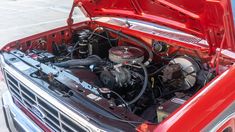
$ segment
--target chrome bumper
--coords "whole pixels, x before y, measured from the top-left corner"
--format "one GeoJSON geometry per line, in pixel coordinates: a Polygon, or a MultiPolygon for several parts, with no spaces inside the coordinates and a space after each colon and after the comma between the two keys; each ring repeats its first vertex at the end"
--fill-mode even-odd
{"type": "Polygon", "coordinates": [[[42,130],[28,117],[14,104],[11,96],[9,92],[10,91],[6,91],[3,95],[2,97],[4,113],[7,125],[8,125],[9,129],[13,132],[20,132],[18,131],[27,132],[42,132],[42,130]]]}

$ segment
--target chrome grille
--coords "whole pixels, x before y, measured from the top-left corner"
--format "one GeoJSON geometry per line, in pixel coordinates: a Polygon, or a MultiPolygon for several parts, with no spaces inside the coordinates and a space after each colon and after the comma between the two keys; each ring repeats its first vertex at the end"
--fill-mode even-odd
{"type": "Polygon", "coordinates": [[[37,95],[26,86],[15,78],[15,77],[8,72],[6,71],[4,71],[5,76],[6,80],[10,93],[22,103],[29,111],[36,116],[38,116],[32,112],[32,106],[35,105],[42,110],[45,115],[45,117],[43,118],[37,118],[40,120],[54,131],[65,132],[77,132],[75,131],[83,132],[88,131],[87,129],[80,124],[76,122],[71,119],[65,114],[54,106],[46,101],[41,97],[37,95]]]}

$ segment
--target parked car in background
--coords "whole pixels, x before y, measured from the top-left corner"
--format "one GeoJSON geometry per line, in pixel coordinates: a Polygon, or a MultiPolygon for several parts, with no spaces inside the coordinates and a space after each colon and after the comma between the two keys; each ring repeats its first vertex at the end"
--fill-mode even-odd
{"type": "Polygon", "coordinates": [[[0,52],[1,68],[8,90],[3,96],[4,111],[7,123],[11,131],[69,131],[157,131],[218,131],[229,132],[235,131],[235,78],[235,30],[232,9],[232,2],[228,0],[199,0],[195,1],[181,0],[114,0],[110,1],[102,0],[75,0],[68,18],[66,26],[17,40],[5,45],[0,52]],[[86,21],[73,23],[73,10],[79,8],[87,17],[86,21]]]}

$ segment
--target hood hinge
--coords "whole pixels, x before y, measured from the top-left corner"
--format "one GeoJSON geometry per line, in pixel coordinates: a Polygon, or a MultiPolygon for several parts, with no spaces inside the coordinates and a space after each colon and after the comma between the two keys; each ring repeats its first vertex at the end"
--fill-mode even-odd
{"type": "Polygon", "coordinates": [[[87,18],[88,16],[91,21],[92,21],[91,17],[90,16],[86,11],[82,5],[82,3],[75,0],[73,3],[72,7],[70,11],[69,16],[67,20],[67,24],[70,32],[72,32],[72,26],[74,22],[73,17],[72,19],[73,15],[74,9],[77,7],[81,9],[81,10],[87,18]]]}

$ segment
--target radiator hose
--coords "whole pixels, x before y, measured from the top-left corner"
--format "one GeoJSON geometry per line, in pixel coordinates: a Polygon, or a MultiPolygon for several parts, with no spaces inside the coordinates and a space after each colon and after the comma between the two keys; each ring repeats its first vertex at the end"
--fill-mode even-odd
{"type": "Polygon", "coordinates": [[[102,60],[99,56],[95,55],[92,55],[84,59],[74,59],[62,62],[56,63],[53,64],[56,66],[66,68],[77,66],[86,66],[95,65],[99,65],[102,61],[102,60]]]}

